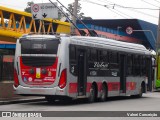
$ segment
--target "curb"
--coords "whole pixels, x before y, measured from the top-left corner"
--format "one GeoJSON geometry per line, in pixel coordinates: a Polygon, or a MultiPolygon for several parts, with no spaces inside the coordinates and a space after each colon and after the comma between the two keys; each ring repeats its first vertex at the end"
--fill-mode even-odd
{"type": "Polygon", "coordinates": [[[0,105],[14,104],[21,103],[33,102],[44,101],[45,101],[45,98],[30,98],[28,99],[24,99],[10,100],[5,100],[7,101],[3,100],[5,101],[0,101],[0,105]]]}

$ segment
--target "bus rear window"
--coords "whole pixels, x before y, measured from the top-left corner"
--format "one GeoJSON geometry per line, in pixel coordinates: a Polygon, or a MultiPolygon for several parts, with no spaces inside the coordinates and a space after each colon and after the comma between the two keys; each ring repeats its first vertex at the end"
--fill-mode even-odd
{"type": "Polygon", "coordinates": [[[24,40],[20,40],[21,44],[21,54],[57,54],[58,47],[59,43],[59,40],[57,39],[49,40],[45,39],[47,40],[42,39],[44,40],[34,39],[35,40],[22,39],[24,40]]]}

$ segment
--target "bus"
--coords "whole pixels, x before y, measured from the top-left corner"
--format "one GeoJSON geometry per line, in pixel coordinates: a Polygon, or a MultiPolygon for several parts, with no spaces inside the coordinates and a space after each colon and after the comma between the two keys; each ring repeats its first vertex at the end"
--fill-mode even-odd
{"type": "Polygon", "coordinates": [[[158,89],[160,88],[160,54],[158,50],[156,57],[156,72],[155,70],[156,74],[155,80],[156,80],[155,84],[155,88],[158,89]]]}
{"type": "Polygon", "coordinates": [[[152,67],[152,59],[151,52],[142,45],[131,43],[123,42],[105,38],[84,36],[51,35],[28,35],[23,36],[17,40],[16,46],[14,66],[14,90],[16,94],[21,95],[31,95],[44,96],[48,102],[53,102],[58,99],[58,100],[70,98],[74,99],[83,98],[87,98],[89,102],[93,102],[99,99],[104,102],[108,97],[117,96],[131,96],[142,97],[142,94],[147,91],[147,85],[150,89],[152,85],[151,75],[152,67]]]}

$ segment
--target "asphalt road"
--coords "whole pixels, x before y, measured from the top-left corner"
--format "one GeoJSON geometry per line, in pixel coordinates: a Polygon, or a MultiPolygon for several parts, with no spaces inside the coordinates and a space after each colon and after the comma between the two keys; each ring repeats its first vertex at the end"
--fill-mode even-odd
{"type": "MultiPolygon", "coordinates": [[[[85,99],[77,100],[73,100],[72,102],[68,103],[60,102],[58,101],[52,104],[45,101],[32,102],[22,103],[13,104],[3,105],[0,106],[0,111],[23,111],[21,112],[27,111],[149,111],[151,112],[156,111],[160,111],[160,92],[153,92],[155,93],[150,93],[144,94],[142,98],[132,98],[128,96],[129,97],[114,97],[110,98],[105,102],[97,102],[90,104],[85,99]]],[[[121,120],[121,119],[119,116],[118,118],[114,118],[114,119],[121,120]]],[[[96,112],[93,112],[94,116],[95,117],[96,112]]],[[[154,120],[158,118],[152,118],[154,120]]],[[[102,117],[100,118],[97,119],[103,119],[102,117]]],[[[142,120],[145,118],[141,118],[141,120],[142,120]]],[[[92,119],[96,119],[97,118],[92,118],[92,119]]],[[[106,118],[109,119],[113,119],[111,118],[106,118]]],[[[70,118],[66,118],[64,119],[68,119],[70,118]]],[[[79,119],[81,118],[77,118],[75,119],[79,119]]],[[[150,120],[150,118],[148,118],[148,120],[150,120]]],[[[59,115],[60,117],[62,116],[60,115],[59,115]]],[[[75,117],[71,118],[74,119],[74,118],[75,117]]],[[[128,120],[125,118],[124,118],[124,119],[128,120]]],[[[87,112],[85,113],[88,114],[87,112]]],[[[146,120],[147,118],[144,119],[146,120]]],[[[85,114],[84,112],[83,114],[85,114]]],[[[110,114],[112,114],[111,112],[110,114]]]]}

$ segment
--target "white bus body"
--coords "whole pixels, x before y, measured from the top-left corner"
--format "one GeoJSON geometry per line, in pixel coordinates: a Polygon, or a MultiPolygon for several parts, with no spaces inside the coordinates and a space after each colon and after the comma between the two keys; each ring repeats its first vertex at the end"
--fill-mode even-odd
{"type": "Polygon", "coordinates": [[[48,101],[54,100],[60,97],[79,98],[84,97],[88,98],[92,102],[96,100],[96,98],[101,98],[102,101],[105,101],[107,97],[114,96],[120,96],[133,95],[142,96],[142,93],[146,92],[146,85],[151,83],[150,75],[151,53],[142,45],[118,41],[104,38],[95,37],[69,36],[41,35],[27,35],[18,39],[16,45],[15,60],[14,64],[15,72],[14,76],[15,80],[14,87],[15,93],[21,95],[32,95],[45,96],[48,101]]]}

